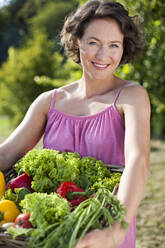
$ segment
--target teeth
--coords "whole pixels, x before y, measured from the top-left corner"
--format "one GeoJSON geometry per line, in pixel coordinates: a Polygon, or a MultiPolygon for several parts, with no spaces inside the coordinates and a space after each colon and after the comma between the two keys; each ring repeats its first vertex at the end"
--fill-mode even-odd
{"type": "Polygon", "coordinates": [[[103,65],[95,63],[93,64],[98,67],[103,68],[107,67],[107,65],[103,65]]]}

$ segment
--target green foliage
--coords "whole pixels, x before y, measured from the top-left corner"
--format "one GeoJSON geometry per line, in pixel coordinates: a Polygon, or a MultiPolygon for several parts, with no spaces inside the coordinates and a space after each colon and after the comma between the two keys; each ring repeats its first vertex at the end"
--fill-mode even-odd
{"type": "Polygon", "coordinates": [[[99,178],[97,182],[96,182],[91,186],[91,190],[92,192],[96,192],[99,188],[104,188],[110,190],[112,192],[114,188],[114,184],[115,185],[119,184],[121,176],[121,174],[119,173],[115,173],[113,176],[109,177],[105,177],[101,179],[99,178]]]}
{"type": "Polygon", "coordinates": [[[14,202],[20,211],[21,211],[21,208],[19,204],[20,203],[23,198],[24,200],[25,195],[31,193],[31,191],[26,188],[15,188],[14,190],[15,192],[13,193],[11,189],[7,189],[5,192],[5,194],[2,199],[3,200],[10,200],[14,202]]]}
{"type": "Polygon", "coordinates": [[[34,150],[28,152],[25,156],[19,163],[15,165],[17,171],[19,172],[20,171],[25,172],[29,175],[33,177],[32,187],[35,191],[40,192],[48,192],[46,193],[54,192],[62,181],[71,181],[77,183],[78,183],[79,179],[79,166],[80,156],[73,156],[72,153],[68,153],[66,157],[66,153],[59,154],[59,152],[54,150],[46,149],[32,149],[34,150]]]}
{"type": "Polygon", "coordinates": [[[126,65],[121,68],[120,75],[129,80],[137,81],[144,86],[147,90],[149,94],[151,102],[152,112],[151,125],[152,135],[161,138],[165,135],[165,103],[164,99],[165,91],[165,78],[164,69],[165,53],[164,34],[165,20],[164,16],[165,2],[158,0],[154,1],[144,0],[146,1],[141,0],[134,2],[130,0],[129,1],[123,0],[119,0],[119,2],[123,3],[127,8],[131,10],[131,14],[133,15],[137,14],[141,16],[141,23],[144,28],[146,43],[143,55],[137,59],[137,61],[131,65],[126,65]]]}
{"type": "MultiPolygon", "coordinates": [[[[41,93],[46,90],[61,86],[79,79],[82,75],[81,68],[70,60],[63,57],[63,51],[61,50],[58,34],[63,24],[65,16],[76,8],[79,4],[83,4],[88,0],[62,0],[64,1],[56,0],[26,0],[22,1],[16,0],[12,0],[10,5],[0,10],[0,21],[2,27],[0,31],[0,40],[2,55],[1,61],[4,57],[2,49],[5,49],[12,44],[20,47],[17,49],[10,46],[8,60],[0,67],[0,98],[1,100],[0,113],[6,114],[10,116],[13,124],[17,125],[19,123],[33,99],[41,93]],[[31,36],[33,30],[40,32],[31,36]],[[19,41],[22,40],[22,45],[19,41]]],[[[130,10],[131,15],[139,14],[141,24],[144,28],[146,36],[146,43],[143,56],[138,58],[133,64],[122,66],[116,73],[125,79],[140,82],[147,90],[151,100],[152,113],[151,124],[153,136],[162,137],[165,132],[165,104],[164,100],[165,90],[165,77],[164,70],[165,54],[164,33],[165,22],[164,13],[165,5],[164,1],[158,0],[141,0],[137,1],[127,0],[117,0],[130,10]]]]}
{"type": "Polygon", "coordinates": [[[78,0],[80,5],[82,5],[88,1],[86,0],[78,0]]]}
{"type": "Polygon", "coordinates": [[[119,183],[121,174],[115,173],[111,173],[104,164],[101,160],[97,160],[89,156],[87,157],[81,157],[78,153],[66,152],[59,153],[58,151],[49,149],[33,149],[26,154],[22,159],[22,160],[15,164],[15,168],[18,174],[24,172],[33,177],[32,186],[33,189],[38,192],[46,192],[48,193],[56,191],[61,182],[68,181],[74,182],[77,186],[82,188],[87,192],[91,194],[97,191],[98,188],[106,188],[111,191],[112,191],[115,185],[119,183]]]}
{"type": "Polygon", "coordinates": [[[74,7],[76,5],[71,2],[65,1],[61,2],[60,0],[59,2],[49,1],[47,4],[42,7],[42,11],[38,11],[38,14],[36,15],[28,21],[33,29],[43,31],[45,32],[46,31],[50,37],[55,37],[60,31],[63,25],[65,17],[66,16],[69,14],[74,7]]]}
{"type": "Polygon", "coordinates": [[[49,248],[53,247],[64,248],[71,248],[75,247],[75,242],[83,238],[85,234],[89,231],[96,229],[101,229],[107,224],[111,230],[112,226],[115,221],[121,222],[123,228],[126,229],[128,228],[128,224],[124,220],[124,218],[126,211],[125,207],[119,201],[109,190],[103,189],[99,189],[96,193],[93,198],[89,198],[83,202],[71,212],[65,215],[66,212],[62,203],[62,198],[61,202],[55,201],[53,207],[53,194],[48,195],[41,193],[35,193],[27,195],[25,200],[20,203],[25,206],[25,210],[31,213],[32,218],[31,216],[30,220],[35,227],[37,223],[37,228],[28,230],[27,229],[19,228],[20,230],[10,227],[7,231],[15,238],[21,234],[30,235],[28,245],[30,247],[38,248],[45,247],[49,248]],[[59,224],[54,217],[54,212],[59,217],[64,216],[63,220],[59,224]],[[47,225],[49,218],[54,223],[46,228],[44,227],[47,225]],[[52,215],[52,219],[50,213],[50,212],[47,210],[50,209],[52,215]]]}
{"type": "Polygon", "coordinates": [[[30,238],[30,244],[33,244],[33,247],[37,248],[44,247],[50,248],[54,246],[60,248],[71,248],[75,247],[75,242],[81,240],[87,232],[97,228],[101,230],[106,222],[108,227],[109,226],[111,231],[112,224],[116,221],[123,223],[123,228],[127,228],[128,226],[124,220],[126,210],[124,206],[120,204],[119,200],[109,191],[105,189],[100,189],[96,192],[95,196],[84,201],[73,211],[68,215],[60,225],[55,228],[49,228],[49,234],[46,229],[47,234],[41,242],[40,236],[36,235],[30,238]]]}
{"type": "Polygon", "coordinates": [[[114,186],[114,185],[118,184],[120,180],[121,174],[115,173],[111,173],[103,163],[101,160],[96,160],[96,159],[89,156],[88,157],[84,157],[81,159],[80,174],[80,187],[91,193],[97,192],[98,188],[105,188],[111,191],[113,190],[114,186]]]}
{"type": "Polygon", "coordinates": [[[2,57],[1,55],[0,59],[0,63],[5,60],[6,60],[8,48],[11,46],[17,47],[20,46],[21,42],[25,42],[27,37],[31,34],[32,30],[38,30],[41,32],[46,32],[49,38],[53,40],[54,44],[54,48],[57,52],[59,49],[59,38],[57,35],[63,24],[65,16],[67,15],[76,8],[78,4],[78,0],[62,0],[64,1],[56,0],[34,0],[36,1],[30,0],[11,0],[9,6],[0,9],[0,23],[1,27],[0,32],[0,44],[2,57]]]}
{"type": "MultiPolygon", "coordinates": [[[[33,149],[27,153],[21,161],[14,166],[18,172],[22,171],[27,173],[33,177],[32,188],[41,192],[27,193],[18,205],[22,207],[23,212],[30,212],[30,221],[34,228],[28,233],[23,233],[30,236],[29,243],[29,247],[51,247],[54,245],[57,247],[74,247],[75,240],[79,238],[80,239],[90,230],[97,228],[102,229],[106,223],[111,227],[114,222],[118,221],[122,223],[123,227],[127,224],[123,221],[125,214],[125,208],[111,192],[116,184],[118,184],[120,180],[120,175],[117,173],[111,173],[103,162],[89,156],[87,157],[81,157],[77,152],[64,152],[60,153],[56,150],[44,149],[33,149]],[[87,194],[88,195],[94,194],[79,204],[76,208],[72,209],[68,201],[55,193],[57,186],[62,182],[76,182],[77,186],[82,185],[82,181],[84,184],[84,177],[87,185],[83,184],[87,194]],[[55,185],[55,187],[51,187],[51,183],[55,185]],[[90,187],[94,185],[93,189],[90,187]]],[[[15,237],[21,233],[14,230],[12,228],[7,230],[15,237]]]]}
{"type": "Polygon", "coordinates": [[[29,106],[32,102],[38,95],[44,91],[52,89],[54,87],[50,84],[45,84],[40,85],[36,82],[36,78],[45,75],[50,78],[54,77],[60,75],[59,70],[61,64],[62,58],[59,54],[55,54],[52,52],[53,44],[50,40],[48,40],[46,35],[42,33],[35,32],[32,38],[28,39],[26,43],[22,47],[17,49],[12,47],[9,50],[9,55],[8,59],[2,66],[0,73],[0,84],[1,112],[6,112],[10,116],[12,121],[15,126],[21,121],[27,110],[29,106]]]}
{"type": "Polygon", "coordinates": [[[50,85],[53,87],[57,88],[73,82],[80,79],[82,75],[82,71],[80,66],[73,62],[73,60],[69,58],[64,63],[62,55],[61,56],[58,52],[54,53],[55,61],[55,77],[53,78],[51,78],[47,76],[36,76],[34,79],[37,84],[45,86],[50,85]]]}
{"type": "Polygon", "coordinates": [[[37,193],[35,192],[31,194],[27,194],[23,200],[21,201],[20,205],[23,209],[23,211],[31,213],[30,214],[30,221],[34,227],[40,228],[44,230],[44,228],[48,227],[48,226],[57,222],[60,223],[64,220],[65,216],[69,213],[71,209],[70,205],[67,200],[55,193],[48,194],[44,193],[37,193]]]}

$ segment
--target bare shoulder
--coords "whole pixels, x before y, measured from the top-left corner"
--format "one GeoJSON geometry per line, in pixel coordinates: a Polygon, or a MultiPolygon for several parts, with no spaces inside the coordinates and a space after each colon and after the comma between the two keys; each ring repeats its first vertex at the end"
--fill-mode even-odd
{"type": "Polygon", "coordinates": [[[139,107],[145,104],[145,106],[150,106],[150,102],[148,94],[146,90],[142,85],[138,84],[135,84],[131,83],[133,84],[126,86],[128,87],[124,87],[121,93],[120,100],[121,104],[128,105],[138,105],[139,107]]]}
{"type": "Polygon", "coordinates": [[[46,115],[47,115],[48,111],[49,111],[52,98],[54,91],[56,91],[55,101],[56,103],[57,108],[59,106],[57,105],[63,104],[63,101],[67,100],[65,99],[70,99],[72,95],[77,89],[79,84],[78,85],[78,81],[77,81],[75,82],[74,82],[56,89],[51,90],[43,93],[37,97],[37,98],[33,103],[35,109],[39,109],[40,113],[42,111],[43,114],[46,115]]]}
{"type": "Polygon", "coordinates": [[[132,83],[123,88],[123,91],[126,95],[127,91],[128,93],[137,94],[144,95],[148,95],[147,91],[146,90],[143,86],[138,83],[132,83]]]}
{"type": "Polygon", "coordinates": [[[54,91],[55,90],[51,90],[46,92],[45,92],[39,95],[32,104],[31,107],[32,108],[38,109],[44,113],[47,114],[48,111],[50,107],[52,96],[52,95],[54,91]]]}

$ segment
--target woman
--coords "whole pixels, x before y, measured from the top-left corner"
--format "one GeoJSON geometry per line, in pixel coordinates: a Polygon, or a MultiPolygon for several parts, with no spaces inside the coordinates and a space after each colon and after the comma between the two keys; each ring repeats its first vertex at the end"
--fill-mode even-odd
{"type": "Polygon", "coordinates": [[[75,62],[80,64],[82,68],[83,74],[81,79],[59,89],[50,91],[42,94],[31,105],[24,119],[20,125],[0,147],[0,169],[4,169],[9,167],[25,154],[28,150],[32,149],[44,134],[43,144],[45,148],[56,149],[60,151],[68,151],[77,152],[84,156],[92,156],[105,162],[104,163],[126,165],[120,182],[117,197],[126,207],[126,213],[125,220],[130,225],[126,232],[119,223],[115,223],[112,228],[114,241],[108,227],[102,230],[95,230],[87,234],[76,246],[76,248],[113,248],[115,240],[116,247],[125,248],[134,248],[136,235],[135,218],[137,209],[144,192],[149,173],[150,128],[150,107],[148,95],[143,87],[138,84],[134,84],[117,77],[114,74],[116,69],[120,64],[131,62],[141,50],[141,38],[139,30],[133,18],[129,17],[127,12],[122,5],[116,2],[94,0],[88,2],[80,8],[66,20],[61,34],[62,38],[62,42],[68,55],[72,57],[75,62]]]}

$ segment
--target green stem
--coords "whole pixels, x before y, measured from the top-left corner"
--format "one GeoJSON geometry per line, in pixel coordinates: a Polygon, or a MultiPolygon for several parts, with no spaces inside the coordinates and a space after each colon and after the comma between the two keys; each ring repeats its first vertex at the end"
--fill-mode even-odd
{"type": "Polygon", "coordinates": [[[0,222],[4,220],[4,213],[0,211],[0,222]]]}
{"type": "Polygon", "coordinates": [[[97,203],[98,206],[98,204],[100,205],[97,210],[96,212],[94,208],[94,214],[92,218],[91,218],[83,232],[82,232],[80,237],[79,237],[78,241],[80,241],[80,240],[86,233],[89,229],[95,222],[98,218],[99,220],[99,217],[102,213],[101,212],[105,202],[105,197],[102,203],[102,205],[98,200],[94,203],[97,203]]]}
{"type": "Polygon", "coordinates": [[[74,243],[76,239],[76,237],[80,227],[81,227],[81,224],[83,220],[86,215],[86,211],[82,212],[82,214],[78,220],[78,222],[75,228],[73,233],[72,234],[71,239],[70,237],[69,247],[67,248],[73,248],[74,243]]]}
{"type": "Polygon", "coordinates": [[[87,193],[85,192],[69,192],[67,193],[67,197],[69,200],[73,200],[75,197],[75,196],[79,195],[77,196],[87,196],[87,193]]]}
{"type": "Polygon", "coordinates": [[[82,213],[77,223],[74,231],[71,236],[69,244],[69,248],[73,248],[73,246],[76,240],[78,232],[79,232],[80,228],[82,228],[85,224],[86,226],[79,239],[80,240],[85,234],[93,224],[99,218],[102,206],[104,205],[104,201],[103,200],[102,204],[97,200],[99,199],[92,199],[90,203],[87,207],[82,213]]]}
{"type": "Polygon", "coordinates": [[[54,228],[53,227],[46,231],[46,233],[50,232],[45,238],[42,247],[41,242],[39,247],[48,248],[55,246],[62,248],[74,248],[76,239],[79,241],[89,230],[91,227],[95,227],[95,223],[103,216],[103,220],[105,220],[109,225],[111,231],[111,235],[115,246],[115,242],[112,231],[112,226],[113,222],[119,219],[119,216],[121,221],[124,214],[123,209],[118,206],[118,202],[116,199],[108,190],[100,189],[95,194],[94,198],[89,198],[84,201],[77,207],[74,210],[60,225],[54,228]],[[116,208],[108,209],[110,207],[116,205],[116,208]],[[121,218],[118,214],[118,211],[121,212],[121,218]]]}

